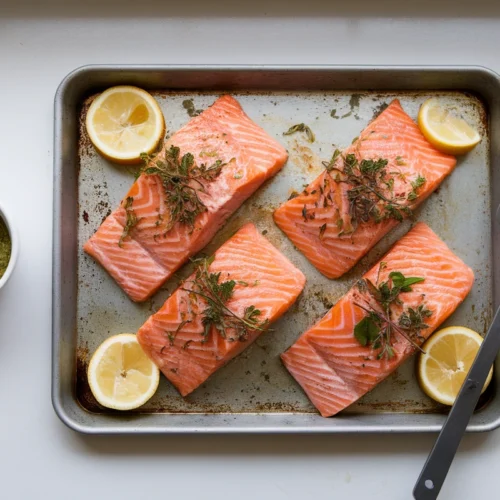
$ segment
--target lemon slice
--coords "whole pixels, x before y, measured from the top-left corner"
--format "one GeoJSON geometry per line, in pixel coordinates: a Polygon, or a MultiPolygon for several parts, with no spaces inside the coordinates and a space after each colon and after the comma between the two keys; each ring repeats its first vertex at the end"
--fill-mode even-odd
{"type": "Polygon", "coordinates": [[[155,364],[144,353],[134,334],[125,333],[110,337],[100,345],[92,357],[88,369],[88,379],[91,390],[95,398],[102,406],[118,410],[129,410],[137,408],[147,402],[156,392],[159,382],[159,371],[155,364]]]}
{"type": "Polygon", "coordinates": [[[423,134],[429,142],[442,152],[454,155],[459,155],[467,153],[471,150],[480,142],[481,138],[478,132],[471,127],[466,121],[456,116],[435,98],[431,98],[424,102],[421,107],[418,116],[418,124],[423,134]]]}
{"type": "MultiPolygon", "coordinates": [[[[421,353],[418,362],[418,378],[422,389],[431,398],[445,405],[453,405],[456,398],[475,358],[483,339],[478,333],[465,327],[453,326],[441,330],[435,333],[422,347],[426,354],[421,353]]],[[[493,368],[491,368],[482,391],[484,393],[492,378],[493,368]]]]}
{"type": "Polygon", "coordinates": [[[153,152],[164,135],[165,129],[164,117],[155,99],[147,92],[134,86],[117,86],[108,89],[98,96],[92,103],[89,108],[86,119],[86,126],[89,137],[96,148],[102,155],[112,161],[126,164],[137,163],[141,161],[140,154],[153,152]]]}

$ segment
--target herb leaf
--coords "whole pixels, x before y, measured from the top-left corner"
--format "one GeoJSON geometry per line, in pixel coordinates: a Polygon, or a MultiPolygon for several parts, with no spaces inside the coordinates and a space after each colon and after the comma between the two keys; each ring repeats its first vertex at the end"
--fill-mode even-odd
{"type": "Polygon", "coordinates": [[[167,336],[169,340],[170,346],[174,346],[175,339],[179,331],[181,331],[184,326],[188,323],[190,323],[190,321],[189,320],[185,320],[180,323],[174,331],[169,331],[167,332],[167,336]]]}
{"type": "Polygon", "coordinates": [[[408,292],[412,291],[411,285],[419,283],[424,281],[426,279],[419,277],[410,277],[406,278],[401,272],[391,272],[389,275],[389,279],[391,279],[393,283],[394,287],[398,288],[403,292],[408,292]]]}
{"type": "Polygon", "coordinates": [[[234,280],[227,281],[222,283],[218,284],[220,277],[220,273],[215,274],[210,274],[210,278],[216,278],[216,280],[213,280],[214,289],[217,290],[218,287],[218,295],[221,300],[225,303],[232,297],[234,288],[236,283],[234,280]]]}
{"type": "Polygon", "coordinates": [[[327,228],[327,224],[325,223],[320,227],[319,232],[319,238],[322,239],[323,239],[324,234],[327,228]]]}
{"type": "MultiPolygon", "coordinates": [[[[182,288],[193,297],[196,303],[198,298],[206,302],[206,307],[202,313],[202,322],[204,329],[202,334],[203,338],[202,342],[206,342],[213,327],[221,337],[230,341],[245,341],[252,330],[264,330],[268,325],[268,320],[261,321],[259,317],[263,313],[253,305],[246,307],[244,311],[243,317],[239,317],[225,305],[233,296],[236,280],[220,281],[221,273],[211,273],[208,268],[213,261],[213,257],[195,260],[196,266],[195,277],[190,283],[190,288],[182,288]]],[[[243,285],[248,286],[247,282],[237,282],[243,285]]]]}
{"type": "Polygon", "coordinates": [[[161,180],[165,193],[166,201],[170,214],[170,218],[162,227],[164,235],[178,223],[190,226],[193,230],[197,216],[208,209],[199,197],[199,193],[205,192],[205,184],[211,182],[217,178],[226,164],[218,158],[210,167],[205,164],[196,165],[192,153],[186,153],[181,157],[179,148],[172,145],[165,153],[165,160],[155,160],[147,155],[140,155],[146,164],[140,172],[146,175],[157,175],[161,180]]]}
{"type": "Polygon", "coordinates": [[[411,182],[412,190],[408,195],[407,197],[408,201],[414,201],[418,196],[418,191],[426,182],[426,181],[425,177],[424,177],[419,174],[415,180],[411,182]]]}
{"type": "Polygon", "coordinates": [[[192,99],[187,99],[182,102],[183,106],[186,110],[189,116],[192,117],[198,116],[203,110],[196,110],[192,99]]]}
{"type": "Polygon", "coordinates": [[[429,327],[429,325],[425,323],[425,319],[430,317],[433,313],[428,309],[426,308],[424,304],[420,304],[416,309],[409,308],[404,312],[401,315],[399,319],[399,326],[404,329],[414,334],[420,335],[421,330],[429,327]]]}
{"type": "Polygon", "coordinates": [[[361,321],[357,323],[354,329],[354,336],[362,346],[365,346],[372,343],[376,340],[378,336],[380,331],[380,327],[376,323],[374,319],[370,316],[365,316],[361,321]]]}
{"type": "Polygon", "coordinates": [[[315,141],[315,136],[310,127],[304,124],[305,123],[301,123],[290,127],[285,133],[284,131],[283,135],[291,135],[297,132],[305,132],[307,137],[308,141],[312,143],[315,141]]]}
{"type": "Polygon", "coordinates": [[[194,157],[191,153],[187,153],[182,157],[179,168],[179,172],[182,176],[186,177],[188,176],[189,170],[193,165],[194,161],[194,157]]]}
{"type": "Polygon", "coordinates": [[[334,168],[336,163],[339,156],[341,156],[341,152],[339,149],[335,149],[335,150],[330,161],[329,162],[325,162],[323,163],[327,172],[331,172],[334,168]]]}
{"type": "Polygon", "coordinates": [[[415,340],[422,340],[419,332],[428,327],[424,320],[433,314],[423,303],[415,308],[408,307],[401,312],[397,324],[392,317],[393,313],[392,305],[402,306],[403,304],[399,296],[401,292],[412,292],[412,285],[423,282],[425,278],[417,277],[405,277],[403,273],[396,271],[390,273],[387,281],[379,282],[380,272],[386,265],[382,261],[380,265],[376,284],[366,278],[359,281],[356,286],[360,293],[366,296],[367,305],[354,303],[368,314],[354,326],[354,336],[363,347],[369,345],[374,349],[379,349],[377,359],[394,357],[394,350],[392,346],[392,336],[394,331],[401,333],[415,348],[420,348],[415,340]]]}
{"type": "MultiPolygon", "coordinates": [[[[388,160],[384,158],[377,158],[359,160],[355,154],[342,155],[340,151],[336,148],[330,161],[323,164],[331,179],[337,183],[345,183],[350,186],[346,193],[349,202],[350,230],[342,231],[340,235],[353,233],[361,223],[365,223],[371,220],[378,223],[391,218],[401,222],[405,216],[411,217],[413,213],[407,203],[413,201],[418,198],[418,191],[426,182],[425,178],[419,174],[411,184],[411,190],[407,195],[394,193],[394,175],[398,175],[403,181],[407,182],[403,174],[399,172],[387,172],[388,160]],[[343,159],[340,165],[339,158],[343,159]]],[[[325,195],[323,203],[324,208],[328,207],[328,201],[325,195]]],[[[396,163],[401,164],[401,157],[396,157],[396,163]]],[[[325,184],[321,189],[322,195],[326,188],[325,184]]]]}
{"type": "Polygon", "coordinates": [[[120,248],[123,247],[123,242],[133,228],[138,222],[139,220],[136,215],[132,207],[133,205],[134,198],[130,196],[126,198],[124,208],[126,212],[126,223],[123,230],[122,234],[119,240],[118,245],[120,248]]]}
{"type": "Polygon", "coordinates": [[[401,222],[407,213],[407,208],[402,197],[395,195],[393,191],[394,183],[393,179],[388,176],[386,169],[389,160],[383,158],[358,160],[355,154],[350,153],[344,156],[336,149],[330,162],[324,162],[325,169],[331,174],[335,171],[334,182],[339,183],[348,183],[350,187],[347,192],[347,196],[349,203],[349,213],[351,221],[351,230],[342,234],[349,234],[355,231],[360,223],[365,223],[372,220],[378,223],[388,218],[393,218],[401,222]],[[338,157],[342,157],[343,165],[337,166],[338,157]]]}

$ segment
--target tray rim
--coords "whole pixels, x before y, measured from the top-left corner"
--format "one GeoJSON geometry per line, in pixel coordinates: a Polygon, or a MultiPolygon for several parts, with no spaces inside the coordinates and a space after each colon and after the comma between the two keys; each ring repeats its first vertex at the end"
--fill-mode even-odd
{"type": "MultiPolygon", "coordinates": [[[[450,89],[472,91],[485,101],[488,108],[494,109],[493,94],[487,95],[484,86],[490,85],[500,91],[500,75],[484,66],[468,65],[292,65],[194,65],[144,64],[118,65],[97,64],[80,66],[66,75],[57,88],[54,99],[54,155],[53,250],[52,327],[52,373],[51,396],[53,408],[61,421],[72,430],[87,434],[160,434],[229,433],[233,434],[252,433],[381,433],[440,432],[445,415],[439,423],[424,423],[429,418],[439,416],[435,414],[404,413],[415,418],[416,424],[390,424],[391,417],[399,413],[375,413],[368,415],[374,420],[383,415],[387,423],[356,423],[358,415],[335,416],[336,425],[327,425],[332,419],[318,419],[316,414],[271,413],[191,414],[143,414],[139,426],[135,421],[137,414],[118,419],[105,415],[91,413],[81,407],[72,390],[72,407],[68,408],[63,401],[63,378],[59,372],[61,367],[62,344],[68,334],[61,326],[63,296],[61,292],[64,281],[61,270],[64,253],[61,247],[63,218],[62,212],[63,158],[64,122],[72,118],[67,116],[67,99],[71,99],[72,85],[88,91],[90,87],[85,82],[92,73],[100,72],[115,75],[135,73],[177,73],[182,72],[228,74],[263,72],[276,73],[307,72],[315,74],[335,73],[354,74],[358,72],[377,74],[397,73],[400,78],[417,74],[435,76],[459,73],[478,78],[480,89],[447,86],[422,88],[409,83],[392,87],[375,86],[369,90],[435,90],[450,89]],[[195,415],[203,415],[207,425],[178,425],[178,421],[195,415]],[[75,416],[78,412],[90,416],[90,422],[80,423],[75,416]],[[253,419],[252,425],[241,425],[230,423],[231,419],[245,421],[253,419]],[[153,421],[158,417],[168,418],[171,422],[159,425],[153,421]],[[108,418],[114,420],[112,425],[105,423],[108,418]],[[147,419],[153,423],[143,425],[147,419]],[[93,423],[96,419],[105,421],[93,423]],[[347,423],[337,423],[345,419],[347,423]],[[282,420],[278,424],[273,420],[282,420]]],[[[500,427],[500,413],[489,421],[469,424],[466,432],[486,432],[500,427]]],[[[493,128],[490,122],[490,169],[492,170],[500,153],[493,150],[493,128]]],[[[367,89],[370,85],[349,87],[338,87],[338,90],[367,89]]],[[[493,287],[493,307],[499,304],[498,291],[493,287]]],[[[493,285],[500,276],[499,266],[494,267],[493,285]]],[[[492,202],[491,222],[495,222],[496,205],[492,202]]],[[[492,230],[492,245],[495,234],[492,230]]]]}

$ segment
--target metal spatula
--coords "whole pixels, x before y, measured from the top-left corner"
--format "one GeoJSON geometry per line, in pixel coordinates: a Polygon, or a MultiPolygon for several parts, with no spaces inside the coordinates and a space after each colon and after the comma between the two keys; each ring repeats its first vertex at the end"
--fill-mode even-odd
{"type": "Polygon", "coordinates": [[[476,406],[489,371],[500,348],[500,307],[496,313],[492,323],[482,344],[474,362],[454,404],[432,449],[414,488],[413,495],[416,500],[433,500],[437,498],[472,414],[476,406]]]}

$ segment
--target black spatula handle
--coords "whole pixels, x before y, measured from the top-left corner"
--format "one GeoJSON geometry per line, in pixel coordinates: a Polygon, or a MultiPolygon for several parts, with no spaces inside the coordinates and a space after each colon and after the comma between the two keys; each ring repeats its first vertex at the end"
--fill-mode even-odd
{"type": "Polygon", "coordinates": [[[500,348],[500,307],[496,313],[492,323],[466,379],[437,439],[435,444],[429,455],[413,491],[414,499],[419,500],[435,500],[438,496],[472,414],[476,406],[490,369],[500,348]]]}

